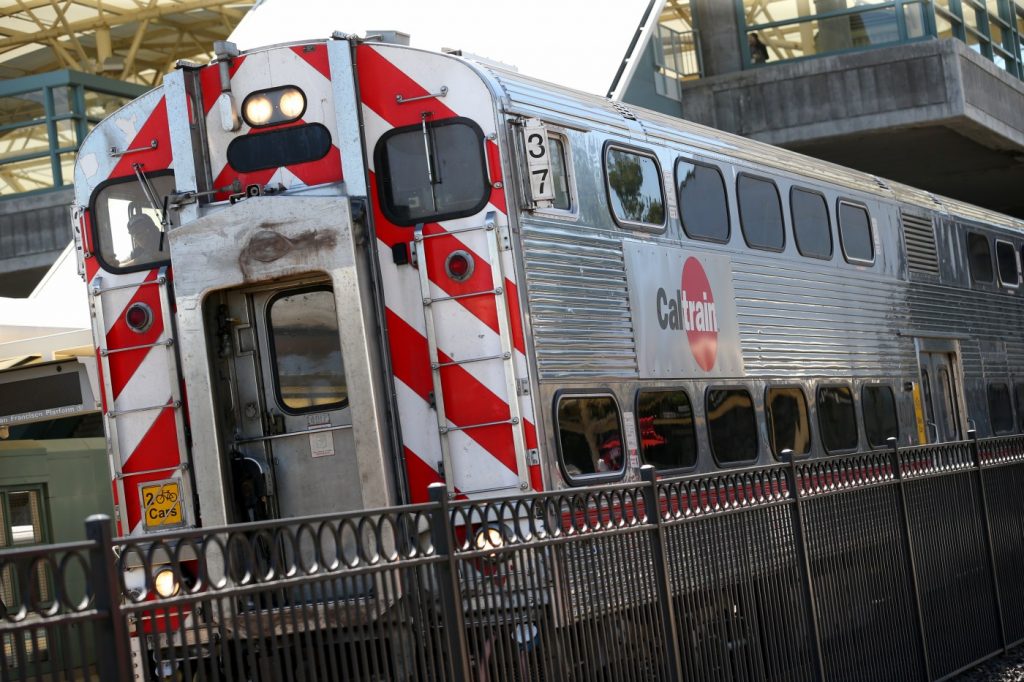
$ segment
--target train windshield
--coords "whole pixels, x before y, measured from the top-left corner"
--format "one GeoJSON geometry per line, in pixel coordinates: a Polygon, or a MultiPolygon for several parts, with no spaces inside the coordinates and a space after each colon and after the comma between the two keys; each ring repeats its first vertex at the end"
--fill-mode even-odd
{"type": "Polygon", "coordinates": [[[141,269],[169,261],[169,249],[166,236],[160,229],[163,199],[174,190],[174,177],[171,173],[147,177],[155,195],[156,207],[137,177],[132,176],[101,187],[93,199],[94,234],[99,257],[107,269],[115,272],[141,269]]]}

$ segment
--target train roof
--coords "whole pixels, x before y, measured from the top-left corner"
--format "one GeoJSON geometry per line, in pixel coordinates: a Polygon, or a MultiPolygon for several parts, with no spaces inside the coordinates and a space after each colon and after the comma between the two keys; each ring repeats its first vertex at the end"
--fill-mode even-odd
{"type": "Polygon", "coordinates": [[[543,81],[484,62],[474,62],[486,75],[510,112],[540,117],[551,123],[577,129],[584,123],[624,135],[642,136],[652,142],[671,141],[705,151],[710,156],[731,157],[796,175],[812,178],[959,219],[1024,232],[1024,221],[1001,213],[795,152],[675,117],[543,81]]]}

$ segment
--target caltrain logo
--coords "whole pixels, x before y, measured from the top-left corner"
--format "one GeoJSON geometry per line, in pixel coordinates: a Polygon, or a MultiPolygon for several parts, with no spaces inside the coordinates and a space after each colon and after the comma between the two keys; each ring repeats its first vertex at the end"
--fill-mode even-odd
{"type": "Polygon", "coordinates": [[[706,371],[711,371],[715,364],[717,356],[719,327],[712,288],[703,267],[697,258],[691,256],[684,262],[680,289],[676,291],[674,297],[670,297],[664,288],[659,288],[657,294],[657,314],[660,327],[664,330],[685,331],[692,354],[699,367],[706,371]]]}

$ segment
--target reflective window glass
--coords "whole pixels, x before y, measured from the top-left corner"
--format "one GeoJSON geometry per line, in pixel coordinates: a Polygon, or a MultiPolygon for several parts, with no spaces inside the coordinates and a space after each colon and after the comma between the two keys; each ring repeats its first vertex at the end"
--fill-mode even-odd
{"type": "Polygon", "coordinates": [[[571,205],[565,148],[562,139],[549,135],[549,144],[552,179],[555,197],[552,204],[553,208],[564,210],[571,210],[571,205]]]}
{"type": "Polygon", "coordinates": [[[746,175],[740,175],[737,180],[737,199],[739,207],[741,227],[746,243],[753,248],[779,251],[784,247],[784,232],[782,210],[778,192],[774,182],[746,175]]]}
{"type": "Polygon", "coordinates": [[[841,243],[846,260],[851,261],[873,262],[874,258],[873,244],[869,216],[867,210],[861,206],[841,201],[838,208],[838,218],[841,243]]]}
{"type": "Polygon", "coordinates": [[[136,177],[103,186],[93,198],[93,216],[99,257],[106,267],[113,271],[143,269],[152,265],[169,261],[169,248],[165,234],[159,229],[164,198],[174,190],[174,176],[170,174],[146,176],[153,189],[158,206],[154,206],[136,177]]]}
{"type": "Polygon", "coordinates": [[[471,215],[482,209],[490,195],[484,154],[483,135],[477,126],[462,119],[447,119],[427,125],[425,132],[420,124],[399,129],[384,136],[378,144],[376,164],[382,207],[386,216],[396,224],[410,226],[418,223],[471,215]]]}
{"type": "Polygon", "coordinates": [[[1012,244],[1000,241],[996,241],[996,257],[1000,281],[1003,285],[1013,287],[1019,285],[1020,276],[1018,271],[1017,256],[1016,250],[1012,244]]]}
{"type": "Polygon", "coordinates": [[[826,450],[830,452],[852,450],[856,448],[859,442],[852,390],[846,386],[823,386],[817,390],[817,409],[822,441],[826,450]]]}
{"type": "Polygon", "coordinates": [[[790,196],[793,229],[797,247],[801,255],[816,258],[831,259],[833,247],[830,220],[825,197],[819,193],[793,187],[790,196]]]}
{"type": "Polygon", "coordinates": [[[766,392],[766,401],[765,405],[769,439],[772,452],[776,457],[780,456],[783,450],[792,450],[794,454],[800,455],[809,452],[811,443],[811,436],[807,404],[803,391],[797,387],[771,387],[766,392]]]}
{"type": "Polygon", "coordinates": [[[728,240],[730,232],[728,204],[725,183],[719,170],[715,167],[692,163],[680,159],[676,162],[675,173],[678,200],[683,228],[689,238],[724,242],[728,240]]]}
{"type": "Polygon", "coordinates": [[[626,457],[619,412],[616,402],[611,396],[580,396],[566,395],[559,398],[557,406],[557,422],[560,452],[564,468],[570,478],[587,475],[620,473],[624,470],[626,457]]]}
{"type": "Polygon", "coordinates": [[[891,437],[899,437],[897,410],[893,390],[888,386],[869,385],[862,388],[861,404],[865,430],[869,445],[873,447],[879,447],[887,445],[887,439],[891,437]]]}
{"type": "Polygon", "coordinates": [[[7,493],[10,516],[10,544],[13,545],[42,543],[44,539],[43,532],[42,515],[40,495],[38,490],[17,490],[7,493]]]}
{"type": "Polygon", "coordinates": [[[987,393],[991,427],[994,434],[1006,434],[1014,431],[1014,415],[1008,385],[1004,383],[989,383],[987,393]]]}
{"type": "Polygon", "coordinates": [[[972,282],[989,283],[993,282],[993,268],[990,243],[986,235],[971,232],[967,236],[967,252],[972,282]]]}
{"type": "Polygon", "coordinates": [[[611,205],[617,222],[639,224],[643,226],[660,228],[665,222],[665,205],[661,178],[657,164],[652,156],[646,155],[615,147],[608,147],[605,158],[605,167],[611,205]]]}
{"type": "Polygon", "coordinates": [[[295,412],[317,411],[341,406],[347,403],[348,396],[333,291],[325,288],[300,291],[277,297],[271,303],[269,309],[271,350],[275,368],[275,379],[278,397],[284,409],[295,412]]]}
{"type": "Polygon", "coordinates": [[[757,433],[754,406],[750,393],[745,389],[708,389],[706,400],[706,415],[709,439],[713,454],[717,462],[725,464],[754,461],[757,456],[757,433]]]}
{"type": "Polygon", "coordinates": [[[659,469],[670,469],[690,467],[697,463],[697,446],[692,407],[688,395],[683,391],[640,391],[637,403],[637,419],[641,450],[645,462],[659,469]]]}

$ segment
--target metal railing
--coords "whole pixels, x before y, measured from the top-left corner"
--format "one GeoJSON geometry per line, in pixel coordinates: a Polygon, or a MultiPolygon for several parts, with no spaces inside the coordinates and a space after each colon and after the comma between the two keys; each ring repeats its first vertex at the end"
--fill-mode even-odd
{"type": "Polygon", "coordinates": [[[774,680],[947,679],[1024,639],[1024,444],[1024,436],[978,440],[965,442],[868,452],[659,481],[649,466],[640,482],[541,493],[484,502],[450,500],[441,485],[433,488],[431,503],[365,512],[170,533],[154,537],[111,539],[109,518],[88,519],[89,541],[0,552],[0,576],[6,608],[0,623],[0,679],[203,680],[774,680]]]}

